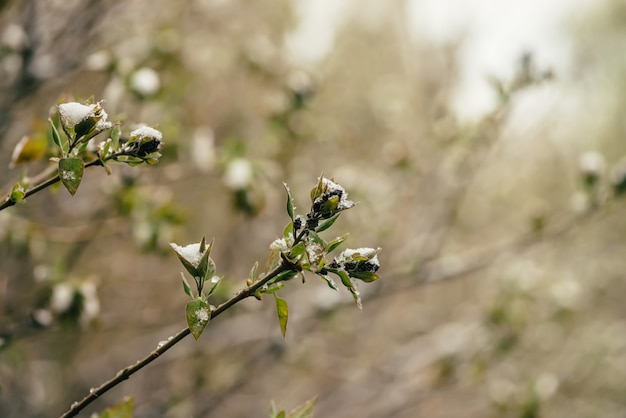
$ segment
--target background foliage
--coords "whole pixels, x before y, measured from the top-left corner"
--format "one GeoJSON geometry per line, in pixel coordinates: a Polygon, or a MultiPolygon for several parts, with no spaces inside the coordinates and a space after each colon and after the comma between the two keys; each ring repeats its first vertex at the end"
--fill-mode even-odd
{"type": "MultiPolygon", "coordinates": [[[[266,260],[269,243],[279,236],[285,223],[282,180],[288,182],[297,202],[307,202],[307,193],[320,172],[339,181],[360,205],[336,224],[337,233],[351,232],[350,241],[382,246],[380,280],[362,289],[365,310],[359,312],[346,292],[335,297],[319,279],[285,289],[290,302],[290,331],[284,343],[270,303],[248,302],[209,326],[198,342],[185,341],[92,406],[98,412],[133,394],[136,416],[267,416],[271,398],[288,410],[317,395],[316,415],[349,417],[480,416],[517,417],[624,416],[626,326],[622,318],[625,262],[623,203],[613,191],[625,150],[623,55],[626,9],[620,1],[601,1],[584,21],[564,27],[572,41],[572,64],[566,71],[554,75],[530,54],[511,64],[511,76],[491,75],[497,103],[482,119],[462,120],[452,111],[451,102],[458,80],[463,42],[440,45],[410,38],[396,18],[403,13],[403,2],[370,1],[342,25],[332,51],[316,67],[300,69],[286,55],[285,38],[299,23],[291,1],[37,1],[0,1],[0,167],[8,167],[15,144],[26,134],[44,149],[51,105],[71,97],[104,99],[111,120],[157,124],[164,135],[163,157],[158,165],[136,169],[116,165],[110,177],[95,169],[87,171],[74,199],[61,189],[43,192],[0,214],[0,417],[54,416],[120,368],[137,359],[184,325],[178,263],[167,242],[197,242],[202,235],[216,236],[212,256],[225,276],[216,297],[226,298],[243,285],[253,262],[266,260]],[[606,159],[589,172],[589,154],[598,151],[606,159]]],[[[25,172],[32,175],[48,165],[45,159],[1,170],[0,182],[6,194],[25,172]]]]}

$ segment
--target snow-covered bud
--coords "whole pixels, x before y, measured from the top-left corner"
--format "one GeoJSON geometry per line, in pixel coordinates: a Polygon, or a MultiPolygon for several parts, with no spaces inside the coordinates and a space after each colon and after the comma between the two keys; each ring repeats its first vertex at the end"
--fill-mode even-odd
{"type": "Polygon", "coordinates": [[[210,253],[212,248],[213,242],[212,242],[207,246],[204,237],[201,242],[192,244],[182,247],[174,243],[170,243],[171,246],[176,253],[179,259],[188,272],[195,278],[206,279],[210,278],[214,275],[215,269],[215,264],[210,257],[210,253]]]}
{"type": "Polygon", "coordinates": [[[96,103],[87,105],[75,102],[64,103],[57,106],[61,123],[65,131],[69,133],[74,132],[76,139],[85,136],[92,136],[105,130],[113,128],[113,124],[107,120],[108,116],[102,106],[103,100],[96,103]]]}
{"type": "Polygon", "coordinates": [[[359,279],[365,282],[371,282],[376,280],[380,277],[376,273],[380,266],[377,254],[382,249],[364,248],[356,249],[345,249],[339,256],[335,257],[328,267],[333,269],[344,270],[350,277],[359,279]]]}
{"type": "Polygon", "coordinates": [[[348,199],[348,194],[343,187],[329,179],[325,178],[320,178],[318,184],[311,192],[312,207],[311,212],[307,217],[307,227],[313,229],[318,226],[319,220],[329,219],[344,210],[352,208],[356,203],[348,199]]]}
{"type": "Polygon", "coordinates": [[[141,126],[131,132],[128,142],[124,144],[123,149],[126,154],[140,158],[144,158],[151,154],[156,153],[162,149],[162,134],[159,130],[146,126],[141,126]]]}

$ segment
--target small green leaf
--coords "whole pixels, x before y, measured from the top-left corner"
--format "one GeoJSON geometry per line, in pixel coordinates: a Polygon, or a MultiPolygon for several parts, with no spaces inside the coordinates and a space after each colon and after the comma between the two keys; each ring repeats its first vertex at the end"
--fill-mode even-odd
{"type": "Polygon", "coordinates": [[[327,253],[330,253],[340,245],[348,238],[349,234],[345,234],[345,235],[336,238],[328,243],[326,250],[327,253]]]}
{"type": "Polygon", "coordinates": [[[318,272],[318,276],[320,276],[327,284],[330,288],[336,291],[338,290],[335,283],[331,278],[326,275],[320,274],[318,272]]]}
{"type": "Polygon", "coordinates": [[[288,239],[293,233],[293,222],[291,222],[287,224],[283,231],[283,238],[288,239]]]}
{"type": "Polygon", "coordinates": [[[330,218],[321,223],[315,230],[317,232],[321,232],[327,229],[332,226],[338,217],[339,217],[340,213],[337,213],[330,218]]]}
{"type": "Polygon", "coordinates": [[[10,194],[10,200],[13,202],[17,203],[23,200],[25,196],[26,192],[23,186],[18,182],[13,187],[10,194]]]}
{"type": "Polygon", "coordinates": [[[351,280],[346,271],[342,270],[336,270],[332,271],[339,276],[341,280],[345,287],[349,290],[352,295],[355,302],[359,308],[362,309],[362,305],[359,293],[354,284],[351,280]]]}
{"type": "Polygon", "coordinates": [[[204,242],[204,236],[201,243],[200,250],[203,254],[202,258],[197,268],[198,275],[203,281],[211,278],[214,274],[216,266],[212,259],[210,258],[210,254],[213,246],[214,240],[210,242],[208,247],[203,250],[204,242]]]}
{"type": "Polygon", "coordinates": [[[186,318],[189,329],[196,340],[198,339],[208,324],[211,316],[210,307],[207,302],[201,299],[195,299],[186,303],[186,318]]]}
{"type": "Polygon", "coordinates": [[[317,396],[312,399],[298,406],[291,411],[287,417],[288,418],[311,418],[313,415],[313,411],[315,407],[317,400],[317,396]]]}
{"type": "Polygon", "coordinates": [[[288,257],[292,260],[299,260],[302,256],[306,254],[306,248],[304,242],[300,241],[297,245],[293,246],[290,252],[288,257]]]}
{"type": "Polygon", "coordinates": [[[275,286],[264,289],[261,290],[261,293],[266,294],[273,294],[275,293],[284,287],[285,284],[284,283],[280,283],[275,286]]]}
{"type": "Polygon", "coordinates": [[[71,195],[74,196],[79,186],[83,176],[84,166],[84,162],[78,158],[61,158],[58,163],[58,174],[62,183],[71,195]]]}
{"type": "Polygon", "coordinates": [[[221,278],[217,276],[213,276],[210,280],[211,284],[211,286],[208,292],[207,291],[207,296],[209,296],[214,293],[214,292],[221,281],[221,278]]]}
{"type": "Polygon", "coordinates": [[[287,212],[289,216],[293,223],[294,217],[294,205],[293,198],[288,187],[286,183],[283,183],[287,193],[287,203],[286,208],[287,206],[287,212]]]}
{"type": "Polygon", "coordinates": [[[288,319],[288,307],[287,302],[283,299],[274,294],[276,305],[277,313],[282,334],[285,339],[288,319]]]}
{"type": "Polygon", "coordinates": [[[272,399],[270,405],[269,418],[276,418],[276,414],[277,415],[275,402],[272,399]]]}
{"type": "Polygon", "coordinates": [[[184,292],[190,297],[193,299],[193,293],[188,283],[185,278],[183,273],[181,271],[182,283],[184,288],[184,292]]]}
{"type": "Polygon", "coordinates": [[[64,145],[61,140],[59,133],[54,123],[51,119],[48,119],[50,123],[51,127],[51,133],[53,141],[59,148],[60,149],[63,156],[65,156],[65,152],[66,152],[64,145]]]}
{"type": "Polygon", "coordinates": [[[318,198],[322,196],[323,192],[323,177],[321,174],[319,177],[317,186],[312,189],[311,192],[311,201],[313,202],[318,198]]]}
{"type": "Polygon", "coordinates": [[[120,125],[115,125],[111,131],[110,133],[110,137],[112,140],[115,149],[117,149],[119,145],[119,139],[121,134],[121,130],[119,126],[120,125]]]}
{"type": "Polygon", "coordinates": [[[257,260],[251,269],[251,270],[249,274],[249,279],[253,282],[257,281],[256,280],[258,267],[259,265],[258,261],[257,260]]]}
{"type": "Polygon", "coordinates": [[[297,274],[298,273],[292,270],[288,270],[280,273],[273,279],[271,281],[272,285],[274,283],[278,283],[283,281],[287,281],[293,278],[294,278],[297,274]]]}
{"type": "Polygon", "coordinates": [[[375,281],[379,279],[379,277],[376,273],[368,271],[365,271],[361,272],[350,272],[350,277],[352,277],[363,281],[364,282],[369,283],[375,281]]]}
{"type": "Polygon", "coordinates": [[[132,397],[128,397],[118,404],[114,406],[110,407],[105,410],[100,414],[99,418],[132,418],[134,409],[134,400],[132,397]]]}

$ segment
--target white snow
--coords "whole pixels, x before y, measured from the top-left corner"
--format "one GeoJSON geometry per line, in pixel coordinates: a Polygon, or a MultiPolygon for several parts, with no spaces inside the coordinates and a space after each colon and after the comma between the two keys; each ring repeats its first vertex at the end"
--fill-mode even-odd
{"type": "Polygon", "coordinates": [[[95,131],[100,132],[113,127],[112,123],[107,121],[108,116],[106,112],[102,107],[102,101],[89,105],[73,102],[64,103],[57,106],[61,122],[66,129],[74,129],[76,125],[88,118],[99,118],[94,128],[95,131]]]}
{"type": "Polygon", "coordinates": [[[94,111],[98,104],[85,105],[75,102],[69,102],[58,105],[58,109],[61,120],[64,126],[68,128],[72,128],[76,125],[84,120],[88,117],[94,115],[94,111]]]}
{"type": "Polygon", "coordinates": [[[205,322],[209,321],[210,317],[209,311],[205,308],[198,308],[194,313],[195,317],[201,322],[205,322]]]}
{"type": "Polygon", "coordinates": [[[174,243],[170,243],[170,245],[180,256],[186,260],[195,267],[198,267],[203,256],[203,253],[200,252],[200,243],[195,243],[182,247],[174,243]]]}
{"type": "Polygon", "coordinates": [[[143,125],[132,131],[130,135],[131,140],[154,139],[161,141],[162,139],[162,134],[160,131],[148,126],[143,125]]]}

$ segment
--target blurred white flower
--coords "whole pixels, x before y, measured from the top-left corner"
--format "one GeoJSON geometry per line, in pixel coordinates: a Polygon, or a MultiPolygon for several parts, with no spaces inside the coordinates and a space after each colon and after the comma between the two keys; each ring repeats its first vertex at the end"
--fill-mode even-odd
{"type": "Polygon", "coordinates": [[[1,42],[6,46],[13,50],[21,50],[27,44],[28,40],[27,36],[24,30],[20,25],[13,23],[9,23],[3,30],[1,42]]]}
{"type": "Polygon", "coordinates": [[[97,288],[96,284],[94,280],[90,279],[80,284],[80,291],[83,296],[83,309],[81,315],[81,321],[88,322],[95,318],[99,315],[100,311],[100,303],[97,294],[97,288]]]}
{"type": "Polygon", "coordinates": [[[581,171],[584,175],[598,176],[602,175],[605,169],[606,164],[605,159],[603,155],[595,151],[584,152],[580,157],[579,162],[579,167],[581,171]]]}
{"type": "Polygon", "coordinates": [[[94,52],[85,59],[85,65],[86,69],[93,71],[101,71],[106,69],[111,63],[111,58],[110,53],[105,50],[102,50],[94,52]]]}
{"type": "Polygon", "coordinates": [[[131,89],[137,93],[144,96],[151,96],[158,92],[161,86],[159,74],[154,70],[147,67],[143,67],[136,71],[131,75],[130,84],[131,89]]]}
{"type": "Polygon", "coordinates": [[[242,158],[236,158],[229,162],[226,168],[223,179],[225,186],[232,190],[238,190],[245,189],[251,182],[253,178],[253,170],[252,165],[249,160],[242,158]]]}
{"type": "Polygon", "coordinates": [[[66,311],[70,306],[74,298],[75,289],[68,283],[63,282],[58,284],[53,287],[52,294],[50,301],[50,308],[53,312],[58,313],[62,313],[66,311]]]}
{"type": "Polygon", "coordinates": [[[542,400],[546,400],[554,395],[558,388],[559,384],[559,379],[554,374],[550,373],[542,373],[536,380],[534,385],[534,389],[537,394],[542,400]]]}

